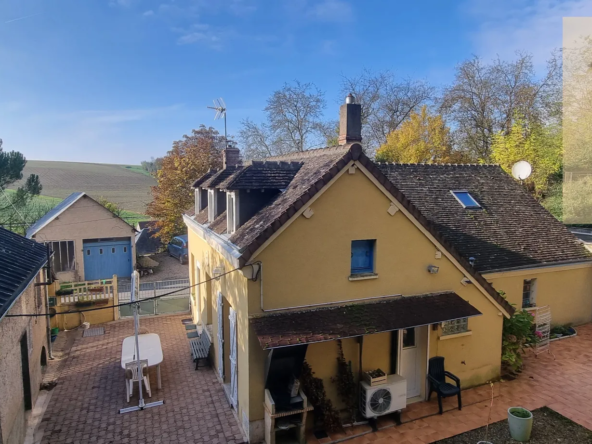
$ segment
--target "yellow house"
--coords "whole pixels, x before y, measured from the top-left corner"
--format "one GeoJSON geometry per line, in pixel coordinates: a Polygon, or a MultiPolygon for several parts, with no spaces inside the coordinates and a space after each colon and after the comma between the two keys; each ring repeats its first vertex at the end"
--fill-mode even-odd
{"type": "Polygon", "coordinates": [[[378,165],[364,154],[361,144],[360,105],[346,102],[341,108],[339,146],[241,164],[238,149],[225,149],[223,170],[210,172],[195,181],[195,216],[183,216],[188,229],[190,273],[194,291],[192,301],[193,315],[213,341],[213,364],[250,442],[261,442],[265,435],[265,390],[275,391],[274,400],[286,375],[299,373],[303,357],[324,383],[328,396],[337,407],[343,407],[331,378],[337,374],[337,339],[341,339],[345,357],[350,362],[357,383],[365,371],[379,369],[405,380],[404,405],[425,399],[428,358],[445,356],[446,369],[460,377],[464,389],[499,377],[503,318],[513,315],[512,303],[522,305],[522,281],[536,279],[536,302],[550,304],[566,321],[585,322],[592,316],[588,291],[592,271],[587,253],[570,233],[497,166],[459,165],[378,165]],[[509,299],[502,298],[497,290],[504,290],[509,299]]]}

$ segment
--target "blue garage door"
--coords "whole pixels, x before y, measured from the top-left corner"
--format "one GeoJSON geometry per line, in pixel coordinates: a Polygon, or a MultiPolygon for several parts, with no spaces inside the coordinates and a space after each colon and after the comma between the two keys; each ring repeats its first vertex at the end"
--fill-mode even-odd
{"type": "Polygon", "coordinates": [[[131,276],[132,270],[132,252],[130,240],[104,240],[106,241],[87,242],[83,242],[84,256],[84,266],[85,280],[91,280],[106,279],[110,278],[114,275],[121,277],[127,277],[131,276]]]}

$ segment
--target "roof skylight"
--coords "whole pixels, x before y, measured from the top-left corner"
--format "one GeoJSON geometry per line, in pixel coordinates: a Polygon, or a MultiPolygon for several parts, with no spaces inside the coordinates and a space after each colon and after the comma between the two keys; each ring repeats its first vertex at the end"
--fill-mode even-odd
{"type": "Polygon", "coordinates": [[[453,195],[459,202],[464,208],[473,209],[477,209],[482,207],[471,195],[468,191],[460,190],[458,191],[450,191],[453,195]]]}

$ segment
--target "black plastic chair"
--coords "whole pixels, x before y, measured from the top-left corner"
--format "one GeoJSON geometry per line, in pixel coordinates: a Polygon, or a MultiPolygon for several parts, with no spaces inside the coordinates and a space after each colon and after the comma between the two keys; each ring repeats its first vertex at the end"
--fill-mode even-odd
{"type": "Polygon", "coordinates": [[[437,356],[429,359],[429,369],[428,374],[429,390],[428,401],[430,400],[432,392],[436,392],[438,397],[439,413],[443,414],[442,398],[450,397],[456,395],[458,398],[458,409],[462,410],[461,392],[460,379],[451,373],[445,370],[444,363],[444,357],[437,356]],[[447,377],[456,382],[456,386],[446,382],[446,377],[447,377]]]}

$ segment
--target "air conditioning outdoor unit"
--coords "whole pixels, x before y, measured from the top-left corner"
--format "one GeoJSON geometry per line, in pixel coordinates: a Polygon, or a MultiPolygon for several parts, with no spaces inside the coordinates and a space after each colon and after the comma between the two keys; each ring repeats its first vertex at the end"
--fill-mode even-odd
{"type": "Polygon", "coordinates": [[[406,396],[407,392],[406,381],[402,376],[394,374],[387,377],[387,382],[379,385],[371,386],[366,382],[361,382],[360,401],[360,411],[365,418],[374,418],[383,415],[402,410],[406,407],[406,396]]]}

